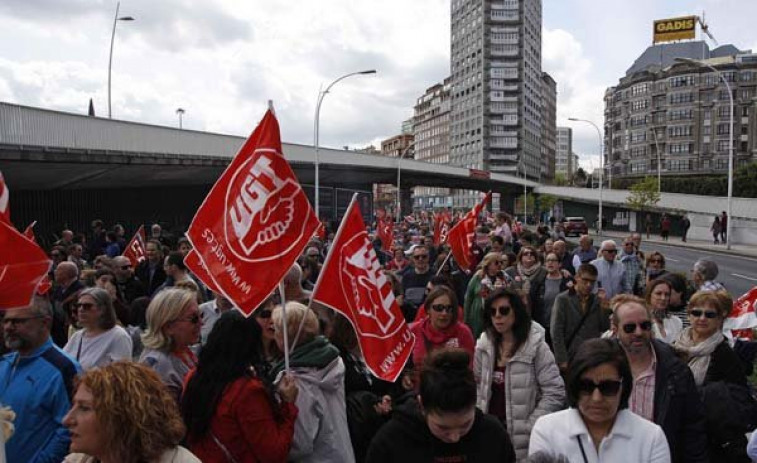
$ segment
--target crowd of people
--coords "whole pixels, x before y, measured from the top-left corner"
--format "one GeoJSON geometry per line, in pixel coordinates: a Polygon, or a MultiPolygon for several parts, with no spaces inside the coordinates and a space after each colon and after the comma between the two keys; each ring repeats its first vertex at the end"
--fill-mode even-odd
{"type": "Polygon", "coordinates": [[[704,258],[694,263],[690,276],[668,271],[661,252],[645,252],[640,233],[595,244],[589,235],[581,236],[574,248],[556,226],[542,223],[530,230],[501,213],[482,218],[472,250],[476,268],[460,269],[446,244],[433,245],[433,226],[425,215],[398,225],[389,247],[372,233],[373,244],[403,316],[416,339],[412,354],[400,377],[393,384],[374,376],[366,365],[353,326],[342,315],[309,300],[335,235],[312,239],[283,280],[283,294],[275,292],[246,319],[222,294],[213,294],[183,263],[191,242],[165,234],[158,224],[152,226],[143,262],[137,263],[124,256],[124,227],[94,221],[89,236],[64,230],[50,250],[52,291],[35,296],[30,306],[5,311],[2,321],[4,355],[0,361],[0,404],[15,412],[15,431],[5,445],[9,462],[377,462],[394,461],[559,462],[747,462],[757,457],[757,442],[747,443],[747,433],[757,425],[756,404],[747,381],[752,359],[722,327],[734,301],[718,278],[717,264],[704,258]],[[288,370],[284,362],[285,334],[288,341],[288,370]]]}

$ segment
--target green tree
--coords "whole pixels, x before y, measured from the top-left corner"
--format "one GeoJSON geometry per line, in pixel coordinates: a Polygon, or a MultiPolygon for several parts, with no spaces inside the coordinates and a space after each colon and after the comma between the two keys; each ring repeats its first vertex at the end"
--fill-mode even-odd
{"type": "MultiPolygon", "coordinates": [[[[534,211],[535,203],[535,197],[532,193],[528,193],[526,197],[526,209],[529,215],[533,215],[534,211]]],[[[516,215],[522,215],[524,208],[524,202],[523,204],[524,196],[522,193],[516,200],[515,211],[514,211],[516,215]]]]}
{"type": "Polygon", "coordinates": [[[556,173],[554,179],[554,185],[559,186],[567,186],[569,182],[565,174],[561,173],[556,173]]]}
{"type": "Polygon", "coordinates": [[[738,197],[757,198],[757,162],[752,162],[737,169],[734,175],[734,181],[733,188],[734,196],[738,197]]]}
{"type": "Polygon", "coordinates": [[[648,176],[643,180],[634,184],[630,188],[630,194],[627,199],[627,203],[630,208],[637,211],[643,211],[655,206],[660,201],[660,195],[656,178],[648,176]]]}
{"type": "Polygon", "coordinates": [[[539,211],[546,212],[551,212],[554,206],[559,199],[555,196],[547,194],[543,194],[538,196],[538,203],[539,211]]]}

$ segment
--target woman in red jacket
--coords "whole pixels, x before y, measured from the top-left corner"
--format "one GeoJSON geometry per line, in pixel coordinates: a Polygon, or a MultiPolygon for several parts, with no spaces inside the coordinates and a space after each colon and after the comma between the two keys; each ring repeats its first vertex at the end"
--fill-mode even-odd
{"type": "Polygon", "coordinates": [[[222,315],[215,325],[199,357],[197,368],[188,377],[182,400],[182,414],[187,427],[187,446],[205,463],[222,463],[285,462],[291,446],[297,412],[295,402],[298,390],[291,376],[286,376],[279,382],[278,393],[284,403],[279,403],[274,397],[271,384],[257,373],[263,361],[262,356],[261,329],[254,317],[246,318],[234,309],[222,315]]]}

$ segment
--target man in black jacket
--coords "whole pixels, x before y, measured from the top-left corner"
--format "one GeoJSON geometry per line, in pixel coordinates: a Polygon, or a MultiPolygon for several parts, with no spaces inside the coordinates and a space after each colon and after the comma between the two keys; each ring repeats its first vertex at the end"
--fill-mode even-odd
{"type": "Polygon", "coordinates": [[[623,295],[616,300],[612,318],[612,330],[628,356],[634,380],[633,390],[629,400],[629,410],[661,426],[667,438],[671,452],[671,461],[675,463],[708,462],[708,456],[704,409],[691,372],[687,365],[678,358],[671,347],[660,341],[652,338],[652,320],[643,300],[635,296],[623,295]]]}

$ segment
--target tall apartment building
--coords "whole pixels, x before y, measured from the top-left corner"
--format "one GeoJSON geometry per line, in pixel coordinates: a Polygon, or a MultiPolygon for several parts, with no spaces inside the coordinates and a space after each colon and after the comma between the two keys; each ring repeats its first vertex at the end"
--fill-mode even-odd
{"type": "MultiPolygon", "coordinates": [[[[450,78],[446,78],[443,83],[439,83],[427,89],[423,95],[417,99],[414,109],[413,127],[415,159],[421,161],[440,164],[449,164],[449,126],[450,104],[450,78]]],[[[415,187],[413,191],[414,207],[427,209],[451,206],[450,188],[426,187],[415,187]]]]}
{"type": "Polygon", "coordinates": [[[715,174],[727,173],[728,167],[730,103],[728,90],[717,74],[710,69],[675,61],[679,57],[699,60],[716,68],[731,85],[734,104],[734,125],[733,130],[734,168],[757,159],[757,99],[757,54],[741,51],[732,45],[723,45],[711,51],[704,41],[691,41],[651,46],[639,57],[616,86],[608,88],[605,95],[605,160],[614,178],[635,177],[657,174],[659,157],[661,175],[668,176],[715,174]]]}
{"type": "MultiPolygon", "coordinates": [[[[451,69],[450,164],[500,173],[524,174],[537,181],[541,173],[541,111],[542,99],[541,42],[542,8],[541,0],[451,0],[451,69]]],[[[454,207],[471,207],[479,198],[478,192],[458,191],[453,196],[454,207]]]]}
{"type": "MultiPolygon", "coordinates": [[[[414,157],[412,148],[408,149],[414,141],[412,134],[401,134],[382,141],[380,154],[384,156],[395,157],[405,154],[404,158],[411,159],[414,157]]],[[[374,196],[374,204],[376,208],[385,208],[393,211],[396,206],[397,196],[396,185],[392,184],[374,184],[373,192],[374,196]]]]}
{"type": "Polygon", "coordinates": [[[556,152],[556,112],[557,98],[556,81],[547,73],[543,71],[541,80],[542,84],[541,93],[542,97],[541,126],[541,170],[540,181],[546,183],[552,183],[555,174],[556,152]]]}
{"type": "Polygon", "coordinates": [[[570,160],[568,166],[569,177],[572,178],[573,176],[580,166],[579,161],[579,156],[575,153],[571,153],[570,160]]]}
{"type": "Polygon", "coordinates": [[[563,175],[566,179],[570,179],[573,173],[571,168],[572,142],[572,128],[568,127],[557,127],[555,167],[555,173],[563,175]]]}

